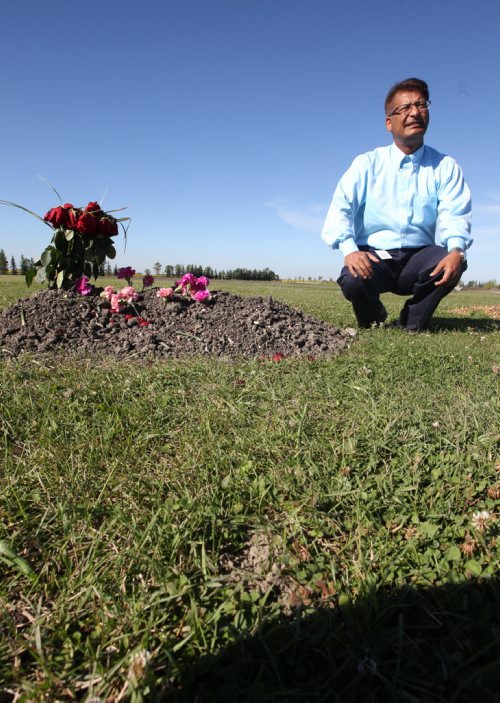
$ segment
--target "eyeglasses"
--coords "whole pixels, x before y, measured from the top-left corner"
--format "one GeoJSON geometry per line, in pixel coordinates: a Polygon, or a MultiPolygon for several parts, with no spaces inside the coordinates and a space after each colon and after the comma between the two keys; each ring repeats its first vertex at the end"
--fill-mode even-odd
{"type": "Polygon", "coordinates": [[[415,106],[419,112],[423,112],[428,111],[431,101],[429,100],[417,100],[417,101],[406,103],[399,106],[392,111],[388,116],[389,117],[396,115],[406,115],[410,113],[412,106],[415,106]]]}

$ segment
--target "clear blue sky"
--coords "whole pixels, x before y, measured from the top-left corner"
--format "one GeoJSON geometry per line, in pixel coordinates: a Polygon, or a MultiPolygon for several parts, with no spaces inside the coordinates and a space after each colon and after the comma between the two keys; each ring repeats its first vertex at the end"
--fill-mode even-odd
{"type": "MultiPolygon", "coordinates": [[[[473,243],[466,280],[500,278],[500,3],[496,0],[397,0],[342,2],[331,0],[77,0],[4,0],[0,33],[2,80],[0,198],[21,203],[42,215],[58,201],[37,173],[51,181],[65,200],[79,206],[104,195],[104,209],[127,205],[132,220],[125,254],[121,237],[116,238],[118,264],[142,270],[155,262],[210,265],[218,269],[269,267],[281,276],[337,276],[343,260],[320,240],[320,230],[335,184],[356,154],[391,142],[384,125],[383,101],[389,86],[414,74],[430,83],[432,104],[427,143],[458,159],[473,193],[473,243]]],[[[8,256],[38,256],[50,239],[50,230],[19,210],[0,209],[0,246],[8,256]]]]}

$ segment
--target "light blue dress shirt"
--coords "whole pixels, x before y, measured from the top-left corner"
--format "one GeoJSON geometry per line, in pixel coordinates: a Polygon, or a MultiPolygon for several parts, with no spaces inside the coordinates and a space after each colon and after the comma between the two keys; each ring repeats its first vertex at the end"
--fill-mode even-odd
{"type": "Polygon", "coordinates": [[[322,232],[322,239],[334,249],[339,248],[343,256],[358,250],[358,245],[368,245],[382,250],[420,247],[440,243],[449,250],[457,246],[464,250],[471,246],[471,195],[459,166],[451,156],[444,155],[425,145],[410,155],[406,155],[393,144],[358,156],[341,179],[335,191],[322,232]]]}

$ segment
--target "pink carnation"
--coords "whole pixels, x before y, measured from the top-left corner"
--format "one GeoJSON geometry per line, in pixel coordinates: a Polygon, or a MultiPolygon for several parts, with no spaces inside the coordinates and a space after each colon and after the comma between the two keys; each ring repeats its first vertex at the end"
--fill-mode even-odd
{"type": "Polygon", "coordinates": [[[211,296],[207,293],[206,295],[195,297],[197,293],[206,292],[207,287],[209,284],[209,279],[203,275],[198,278],[193,273],[185,273],[179,281],[176,282],[176,291],[188,296],[189,295],[194,299],[201,301],[202,300],[206,300],[211,296]]]}
{"type": "Polygon", "coordinates": [[[207,290],[197,290],[192,296],[193,299],[199,302],[202,302],[207,300],[210,299],[210,292],[207,290]]]}
{"type": "Polygon", "coordinates": [[[122,301],[120,299],[119,295],[114,293],[115,294],[112,294],[110,299],[111,307],[111,311],[114,312],[120,312],[120,306],[122,305],[122,301]]]}
{"type": "Polygon", "coordinates": [[[130,286],[126,286],[118,292],[118,297],[123,300],[129,303],[137,301],[139,297],[134,287],[130,286]]]}
{"type": "Polygon", "coordinates": [[[195,286],[197,280],[195,275],[191,273],[187,273],[185,274],[184,274],[180,281],[180,286],[185,287],[189,285],[191,286],[195,286]]]}
{"type": "Polygon", "coordinates": [[[89,284],[89,278],[85,276],[81,276],[80,278],[76,279],[74,286],[76,291],[80,293],[81,295],[85,296],[90,294],[93,288],[89,284]]]}
{"type": "Polygon", "coordinates": [[[156,296],[162,298],[168,298],[173,297],[174,292],[172,288],[170,287],[168,288],[161,288],[157,291],[156,296]]]}
{"type": "Polygon", "coordinates": [[[114,290],[112,286],[106,286],[103,292],[99,295],[109,301],[111,300],[111,296],[114,294],[114,290]]]}

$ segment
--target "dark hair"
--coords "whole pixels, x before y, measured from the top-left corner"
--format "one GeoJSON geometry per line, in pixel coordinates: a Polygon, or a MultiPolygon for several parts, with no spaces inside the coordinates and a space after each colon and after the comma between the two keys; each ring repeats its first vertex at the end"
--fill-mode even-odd
{"type": "Polygon", "coordinates": [[[408,78],[392,86],[387,95],[385,101],[385,112],[388,113],[388,108],[395,95],[400,92],[417,92],[421,93],[425,100],[429,100],[429,89],[426,82],[417,78],[408,78]]]}

